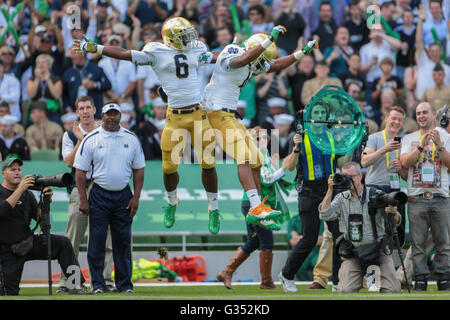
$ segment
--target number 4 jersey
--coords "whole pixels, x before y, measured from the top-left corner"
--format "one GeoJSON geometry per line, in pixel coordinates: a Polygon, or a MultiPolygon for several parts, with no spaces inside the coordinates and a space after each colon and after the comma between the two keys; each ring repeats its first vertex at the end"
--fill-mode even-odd
{"type": "Polygon", "coordinates": [[[132,62],[138,65],[150,65],[153,69],[161,83],[164,90],[168,97],[168,105],[172,108],[179,108],[200,103],[202,99],[200,88],[200,82],[198,76],[198,67],[202,64],[209,64],[213,56],[207,49],[205,44],[200,41],[198,46],[187,51],[182,51],[171,48],[164,44],[156,42],[150,42],[143,47],[142,51],[132,51],[132,62]]]}

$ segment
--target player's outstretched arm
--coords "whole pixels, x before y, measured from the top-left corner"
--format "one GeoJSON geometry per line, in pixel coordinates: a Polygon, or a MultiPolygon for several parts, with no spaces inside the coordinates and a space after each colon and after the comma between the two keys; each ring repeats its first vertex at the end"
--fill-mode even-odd
{"type": "Polygon", "coordinates": [[[100,45],[87,38],[84,34],[82,40],[73,40],[73,50],[78,52],[89,53],[97,53],[101,55],[105,55],[116,59],[132,61],[132,56],[131,51],[120,47],[112,46],[106,46],[100,45]]]}
{"type": "Polygon", "coordinates": [[[305,55],[309,53],[314,49],[318,49],[318,44],[317,40],[312,40],[307,43],[303,49],[299,50],[288,56],[276,59],[274,63],[269,70],[268,73],[275,72],[288,67],[294,63],[298,61],[305,55]]]}
{"type": "Polygon", "coordinates": [[[286,33],[287,29],[281,25],[276,25],[272,30],[272,32],[267,39],[263,41],[260,45],[254,47],[246,51],[244,54],[237,58],[230,61],[229,66],[231,69],[235,69],[240,68],[248,64],[260,56],[278,37],[280,33],[282,34],[286,33]]]}

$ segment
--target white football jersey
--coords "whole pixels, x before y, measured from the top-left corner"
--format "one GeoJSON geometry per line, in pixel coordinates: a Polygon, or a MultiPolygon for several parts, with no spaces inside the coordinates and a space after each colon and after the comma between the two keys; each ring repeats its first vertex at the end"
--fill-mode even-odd
{"type": "Polygon", "coordinates": [[[133,56],[133,62],[138,65],[151,65],[168,97],[168,105],[172,108],[179,108],[200,103],[202,99],[200,88],[200,82],[198,74],[198,68],[202,63],[206,64],[211,62],[212,55],[207,49],[205,44],[199,41],[198,46],[188,51],[183,51],[174,49],[162,43],[156,42],[151,42],[145,45],[141,52],[145,53],[146,58],[133,56]]]}
{"type": "Polygon", "coordinates": [[[218,110],[225,108],[236,110],[241,89],[251,77],[252,73],[249,65],[234,69],[229,68],[229,62],[233,59],[239,57],[245,53],[245,49],[232,44],[225,47],[218,57],[215,66],[210,82],[205,89],[204,100],[204,104],[203,108],[207,110],[218,110]]]}

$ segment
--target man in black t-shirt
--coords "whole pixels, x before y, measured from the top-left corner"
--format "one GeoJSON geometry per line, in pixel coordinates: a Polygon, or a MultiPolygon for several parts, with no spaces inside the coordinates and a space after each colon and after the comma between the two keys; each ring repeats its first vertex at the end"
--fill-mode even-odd
{"type": "MultiPolygon", "coordinates": [[[[2,274],[0,274],[1,283],[0,288],[0,295],[19,295],[19,285],[22,275],[23,267],[26,261],[33,260],[47,260],[47,246],[43,242],[43,237],[39,235],[34,235],[30,227],[31,219],[39,220],[38,213],[38,204],[33,194],[28,188],[34,185],[35,181],[32,175],[27,175],[22,181],[22,173],[21,168],[23,161],[17,158],[10,158],[2,162],[2,172],[3,182],[0,186],[0,268],[2,274]],[[32,245],[28,249],[21,253],[14,251],[14,245],[21,243],[31,238],[32,245]]],[[[69,239],[64,236],[50,235],[51,247],[51,259],[57,259],[64,273],[66,274],[68,266],[79,266],[69,239]]],[[[69,293],[76,294],[82,294],[88,292],[82,284],[81,287],[76,287],[69,293]]],[[[43,194],[51,197],[53,192],[50,186],[43,189],[43,194]]],[[[84,283],[85,279],[80,271],[80,284],[84,283]]]]}

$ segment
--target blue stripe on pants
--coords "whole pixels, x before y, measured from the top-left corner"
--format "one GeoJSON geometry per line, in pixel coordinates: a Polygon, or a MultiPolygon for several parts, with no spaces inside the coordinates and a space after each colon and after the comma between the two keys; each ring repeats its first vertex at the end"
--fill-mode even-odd
{"type": "Polygon", "coordinates": [[[94,184],[89,195],[90,210],[89,221],[89,239],[87,256],[91,277],[91,284],[94,289],[101,288],[106,291],[106,284],[103,275],[105,257],[106,237],[109,224],[111,227],[111,231],[113,258],[115,266],[115,281],[117,289],[121,291],[134,288],[131,281],[132,273],[131,246],[131,230],[132,218],[130,218],[130,211],[126,208],[133,194],[128,186],[123,191],[113,192],[105,190],[94,184]]]}

